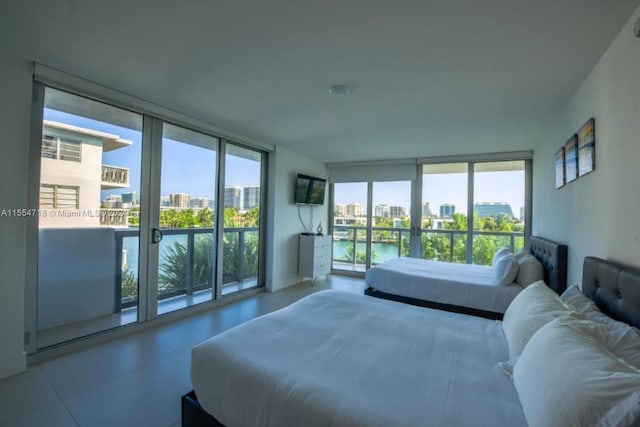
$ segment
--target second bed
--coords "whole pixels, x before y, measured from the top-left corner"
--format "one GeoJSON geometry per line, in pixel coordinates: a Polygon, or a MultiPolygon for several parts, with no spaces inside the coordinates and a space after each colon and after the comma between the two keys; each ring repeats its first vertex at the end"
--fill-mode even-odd
{"type": "MultiPolygon", "coordinates": [[[[378,265],[368,270],[365,277],[368,288],[365,293],[372,296],[419,305],[493,318],[501,318],[509,304],[523,288],[516,283],[505,286],[496,285],[492,276],[492,270],[489,266],[432,261],[412,258],[398,258],[378,265]]],[[[566,288],[567,260],[567,246],[541,237],[531,236],[528,243],[529,250],[542,264],[544,271],[544,279],[550,288],[561,294],[566,288]]]]}

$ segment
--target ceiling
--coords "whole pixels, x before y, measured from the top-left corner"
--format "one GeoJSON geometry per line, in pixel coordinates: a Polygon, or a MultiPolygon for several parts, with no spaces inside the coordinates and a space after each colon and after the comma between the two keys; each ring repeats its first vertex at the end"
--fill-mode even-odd
{"type": "Polygon", "coordinates": [[[39,62],[147,100],[263,142],[283,146],[326,162],[404,158],[532,149],[543,139],[555,116],[573,94],[640,3],[638,0],[221,0],[26,0],[1,2],[0,8],[0,41],[2,49],[27,60],[39,62]],[[353,90],[345,97],[334,97],[327,90],[333,84],[347,84],[353,90]]]}

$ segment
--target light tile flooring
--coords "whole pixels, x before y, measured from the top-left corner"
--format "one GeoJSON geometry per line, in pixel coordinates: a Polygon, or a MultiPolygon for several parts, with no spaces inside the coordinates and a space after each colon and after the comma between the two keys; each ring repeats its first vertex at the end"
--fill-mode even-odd
{"type": "Polygon", "coordinates": [[[295,285],[275,293],[261,293],[185,319],[31,366],[26,372],[0,381],[0,426],[22,427],[39,426],[55,427],[60,426],[126,426],[172,427],[180,425],[180,397],[191,389],[190,374],[190,348],[212,336],[255,317],[283,307],[313,292],[330,288],[362,293],[365,287],[364,280],[338,276],[295,285]]]}
{"type": "MultiPolygon", "coordinates": [[[[44,348],[77,338],[136,322],[138,317],[137,306],[127,308],[118,313],[64,325],[39,331],[38,334],[38,348],[44,348]]],[[[212,291],[210,289],[196,292],[188,296],[182,295],[162,300],[158,302],[158,314],[163,314],[208,301],[212,300],[212,291]]],[[[237,291],[256,287],[256,278],[250,278],[240,282],[224,285],[222,289],[222,295],[226,295],[237,291]]]]}

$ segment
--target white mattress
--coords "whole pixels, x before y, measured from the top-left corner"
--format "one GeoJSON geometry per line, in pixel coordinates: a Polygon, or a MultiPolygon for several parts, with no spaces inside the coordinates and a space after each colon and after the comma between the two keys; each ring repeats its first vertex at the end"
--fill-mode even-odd
{"type": "Polygon", "coordinates": [[[498,370],[497,363],[508,359],[507,343],[497,321],[428,309],[339,291],[322,291],[309,296],[290,306],[233,328],[193,348],[191,374],[194,389],[203,408],[228,427],[245,426],[299,427],[304,426],[527,426],[516,392],[507,376],[498,370]]]}
{"type": "Polygon", "coordinates": [[[516,283],[506,286],[501,286],[494,284],[490,266],[432,261],[413,258],[397,258],[375,266],[367,271],[365,277],[366,283],[373,288],[386,293],[446,304],[450,304],[500,313],[504,313],[511,302],[523,288],[516,283]]]}

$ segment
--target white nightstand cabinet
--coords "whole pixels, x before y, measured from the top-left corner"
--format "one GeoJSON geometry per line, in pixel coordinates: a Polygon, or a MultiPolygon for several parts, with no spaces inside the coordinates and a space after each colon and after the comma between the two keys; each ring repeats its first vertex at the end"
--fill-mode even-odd
{"type": "Polygon", "coordinates": [[[301,235],[299,237],[299,254],[298,273],[300,276],[314,279],[320,276],[327,275],[331,269],[331,252],[332,236],[328,235],[301,235]]]}

